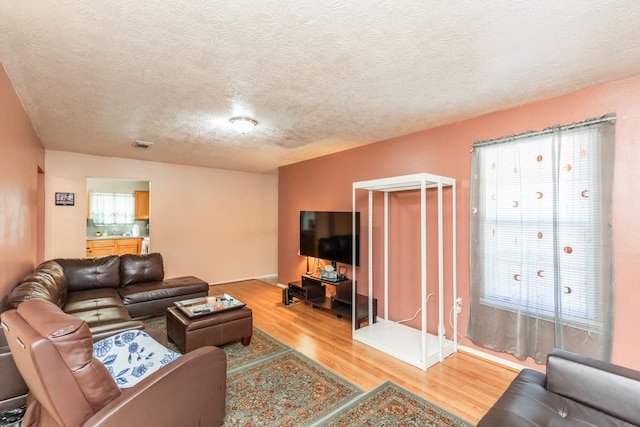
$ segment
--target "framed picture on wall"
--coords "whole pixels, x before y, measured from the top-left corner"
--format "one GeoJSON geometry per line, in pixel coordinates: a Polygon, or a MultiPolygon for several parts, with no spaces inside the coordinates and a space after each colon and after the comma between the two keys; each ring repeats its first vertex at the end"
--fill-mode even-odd
{"type": "Polygon", "coordinates": [[[60,192],[56,192],[55,195],[55,205],[60,206],[74,206],[75,194],[76,193],[60,192]]]}

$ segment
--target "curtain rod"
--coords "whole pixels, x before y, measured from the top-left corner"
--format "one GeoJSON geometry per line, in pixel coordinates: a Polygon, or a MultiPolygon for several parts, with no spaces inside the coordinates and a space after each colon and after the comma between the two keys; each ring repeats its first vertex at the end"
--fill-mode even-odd
{"type": "Polygon", "coordinates": [[[616,119],[616,114],[609,114],[598,118],[588,119],[584,121],[561,126],[558,125],[549,127],[540,131],[530,131],[519,134],[517,134],[501,137],[496,139],[476,141],[472,146],[471,150],[472,152],[474,147],[497,144],[505,142],[509,142],[519,138],[549,134],[556,130],[564,131],[582,127],[584,127],[600,123],[607,122],[615,123],[616,119]]]}

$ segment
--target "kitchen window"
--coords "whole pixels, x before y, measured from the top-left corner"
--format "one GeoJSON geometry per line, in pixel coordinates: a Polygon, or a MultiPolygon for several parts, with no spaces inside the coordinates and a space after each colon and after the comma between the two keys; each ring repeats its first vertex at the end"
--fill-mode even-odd
{"type": "Polygon", "coordinates": [[[90,217],[93,221],[94,225],[125,225],[134,223],[134,216],[135,202],[133,194],[96,192],[90,193],[90,217]]]}

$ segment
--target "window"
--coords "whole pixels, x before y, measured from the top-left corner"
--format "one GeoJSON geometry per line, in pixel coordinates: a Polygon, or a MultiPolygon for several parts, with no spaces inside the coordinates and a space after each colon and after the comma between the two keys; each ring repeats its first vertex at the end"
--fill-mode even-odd
{"type": "Polygon", "coordinates": [[[134,221],[134,213],[135,203],[133,194],[111,193],[94,192],[90,194],[90,216],[93,220],[94,224],[99,225],[117,225],[132,224],[134,221]]]}
{"type": "MultiPolygon", "coordinates": [[[[598,334],[607,334],[610,322],[611,262],[610,200],[613,157],[613,126],[608,118],[578,125],[482,143],[474,145],[472,164],[471,260],[472,270],[472,295],[476,295],[471,308],[471,316],[491,316],[501,312],[509,312],[508,318],[516,320],[521,316],[537,320],[525,336],[535,335],[541,321],[598,334]]],[[[552,345],[565,348],[565,344],[553,340],[552,345]]],[[[505,333],[498,327],[496,333],[505,333]]],[[[539,342],[531,346],[537,349],[539,342]]]]}

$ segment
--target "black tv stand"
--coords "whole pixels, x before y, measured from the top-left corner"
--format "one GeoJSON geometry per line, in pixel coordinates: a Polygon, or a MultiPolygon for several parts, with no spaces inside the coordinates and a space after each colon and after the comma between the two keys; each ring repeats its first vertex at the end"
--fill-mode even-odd
{"type": "MultiPolygon", "coordinates": [[[[283,303],[286,305],[291,304],[293,298],[303,301],[315,308],[320,308],[332,311],[336,314],[338,318],[352,318],[352,291],[353,281],[349,279],[334,281],[323,280],[314,276],[304,275],[300,281],[290,282],[287,288],[283,290],[283,303]],[[326,297],[326,286],[335,287],[335,292],[331,292],[332,296],[326,297]]],[[[356,329],[360,327],[360,322],[368,320],[368,297],[357,293],[356,298],[356,329]]],[[[376,320],[377,306],[377,301],[374,297],[372,300],[373,306],[374,320],[374,324],[376,320]]]]}

